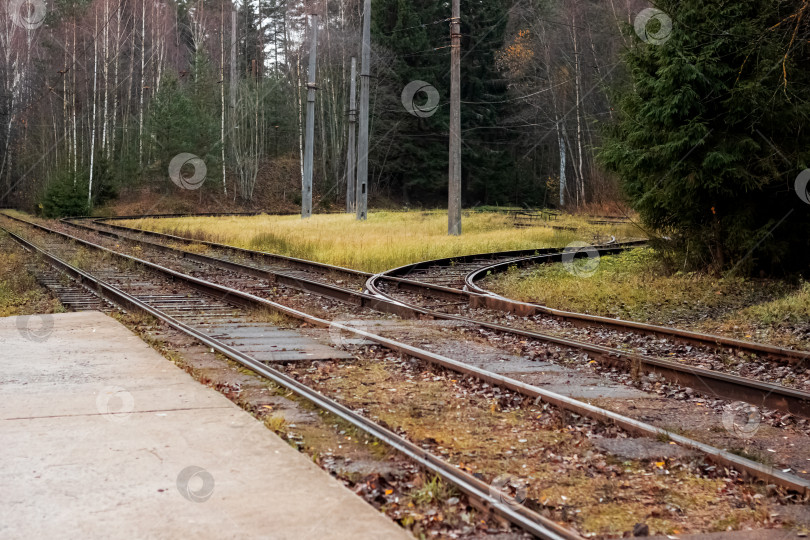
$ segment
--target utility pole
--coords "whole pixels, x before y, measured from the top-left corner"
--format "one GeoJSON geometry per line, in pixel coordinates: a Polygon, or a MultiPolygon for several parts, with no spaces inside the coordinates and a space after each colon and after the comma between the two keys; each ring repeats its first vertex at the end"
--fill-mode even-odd
{"type": "Polygon", "coordinates": [[[312,214],[312,189],[314,137],[316,78],[317,37],[318,31],[318,16],[313,13],[309,63],[307,91],[307,103],[305,143],[304,170],[302,185],[302,218],[309,218],[312,214]]]}
{"type": "Polygon", "coordinates": [[[364,0],[364,7],[363,30],[362,37],[360,95],[360,109],[357,172],[356,214],[357,220],[366,220],[368,208],[368,165],[369,143],[369,98],[370,64],[371,57],[370,42],[371,0],[364,0]]]}
{"type": "Polygon", "coordinates": [[[347,213],[354,213],[356,204],[356,163],[357,159],[356,152],[356,90],[357,64],[356,57],[351,57],[351,74],[349,104],[349,125],[348,148],[346,181],[347,185],[346,198],[346,209],[347,213]]]}
{"type": "Polygon", "coordinates": [[[460,9],[460,0],[452,0],[451,37],[451,83],[449,137],[449,171],[448,194],[448,235],[461,235],[461,132],[460,109],[460,70],[461,56],[460,9]]]}

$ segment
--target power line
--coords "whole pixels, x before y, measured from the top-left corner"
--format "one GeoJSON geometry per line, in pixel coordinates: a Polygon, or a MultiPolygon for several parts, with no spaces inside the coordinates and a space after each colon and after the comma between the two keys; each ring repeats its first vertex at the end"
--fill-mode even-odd
{"type": "Polygon", "coordinates": [[[492,102],[482,101],[474,102],[462,101],[462,103],[467,104],[497,104],[508,103],[521,100],[553,90],[553,89],[568,83],[575,79],[570,79],[549,88],[545,89],[526,95],[522,96],[501,101],[490,101],[492,102]]]}
{"type": "Polygon", "coordinates": [[[384,33],[383,35],[389,37],[396,33],[397,33],[417,28],[426,28],[433,25],[439,24],[450,21],[450,17],[445,19],[439,20],[431,22],[412,26],[404,28],[392,30],[391,33],[384,33]]]}

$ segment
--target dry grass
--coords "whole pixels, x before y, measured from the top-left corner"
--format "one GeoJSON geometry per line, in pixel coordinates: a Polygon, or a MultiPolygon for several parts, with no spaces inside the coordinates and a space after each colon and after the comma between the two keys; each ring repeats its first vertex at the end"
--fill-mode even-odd
{"type": "MultiPolygon", "coordinates": [[[[413,442],[426,445],[435,453],[439,453],[450,463],[489,482],[506,474],[525,486],[529,507],[544,506],[553,519],[577,524],[581,533],[620,536],[639,522],[647,522],[653,534],[723,530],[729,525],[736,529],[763,523],[768,517],[767,502],[753,509],[747,506],[738,509],[734,503],[744,493],[753,493],[757,487],[727,484],[720,478],[702,478],[687,462],[625,459],[601,454],[580,431],[560,422],[556,411],[527,403],[513,408],[502,408],[498,400],[484,391],[476,391],[450,373],[427,370],[410,373],[401,371],[396,362],[382,362],[377,359],[361,359],[349,365],[327,364],[307,373],[306,383],[352,407],[364,409],[370,417],[406,435],[413,442]],[[668,513],[665,508],[672,504],[683,511],[668,513]]],[[[427,484],[418,496],[430,499],[439,491],[439,486],[427,484]]]]}
{"type": "Polygon", "coordinates": [[[12,239],[0,230],[0,317],[41,313],[49,313],[57,311],[63,311],[61,304],[36,282],[35,278],[28,272],[27,265],[30,261],[28,254],[12,239]]]}
{"type": "Polygon", "coordinates": [[[508,297],[561,309],[666,325],[672,325],[801,348],[809,346],[801,329],[810,328],[810,284],[760,279],[722,278],[700,273],[669,273],[652,250],[646,249],[602,258],[595,274],[590,277],[578,277],[569,273],[561,264],[539,266],[529,270],[515,270],[486,280],[485,287],[508,297]]]}
{"type": "Polygon", "coordinates": [[[307,221],[297,216],[276,216],[152,219],[127,221],[125,225],[192,238],[229,244],[245,248],[271,252],[373,272],[377,272],[418,261],[475,253],[564,246],[573,241],[598,242],[614,236],[621,238],[638,237],[640,233],[627,225],[589,225],[585,217],[563,216],[551,223],[524,229],[516,229],[511,218],[505,214],[496,212],[467,212],[463,221],[464,233],[461,237],[448,237],[446,213],[438,211],[425,212],[372,212],[366,222],[358,222],[349,214],[316,215],[307,221]],[[550,227],[570,227],[576,230],[561,230],[550,227]]]}

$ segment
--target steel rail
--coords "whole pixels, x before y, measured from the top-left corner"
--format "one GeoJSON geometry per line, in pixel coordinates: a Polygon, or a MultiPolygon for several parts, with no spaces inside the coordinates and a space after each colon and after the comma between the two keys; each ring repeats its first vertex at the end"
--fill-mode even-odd
{"type": "MultiPolygon", "coordinates": [[[[189,260],[222,268],[269,280],[269,281],[354,305],[371,309],[381,312],[394,314],[404,318],[411,318],[418,317],[419,313],[402,305],[389,302],[374,296],[349,289],[276,271],[268,270],[245,264],[229,261],[208,255],[195,253],[153,242],[140,238],[131,238],[118,233],[95,228],[72,220],[59,220],[73,227],[116,239],[146,245],[153,249],[189,260]]],[[[338,271],[346,270],[339,267],[330,267],[326,265],[326,270],[334,269],[338,271]]],[[[318,269],[324,269],[324,265],[320,263],[314,263],[318,269]]],[[[309,262],[295,258],[295,262],[309,262]]],[[[249,252],[256,254],[265,254],[262,252],[249,252]]]]}
{"type": "MultiPolygon", "coordinates": [[[[191,213],[146,214],[126,216],[118,216],[103,218],[110,220],[156,219],[167,218],[206,217],[253,217],[263,215],[286,216],[298,215],[298,212],[285,212],[271,213],[260,211],[253,211],[251,212],[225,212],[191,213]]],[[[96,219],[91,216],[70,216],[65,219],[96,219]]],[[[333,212],[336,214],[342,212],[333,212]]]]}
{"type": "MultiPolygon", "coordinates": [[[[591,354],[604,365],[654,372],[675,383],[690,387],[701,393],[731,400],[740,400],[804,417],[810,419],[810,393],[795,389],[703,368],[699,368],[668,360],[608,347],[517,328],[423,308],[397,299],[379,290],[377,280],[371,279],[367,282],[367,287],[372,294],[395,302],[414,310],[420,310],[426,315],[438,319],[453,320],[504,333],[509,333],[568,348],[573,348],[591,354]]],[[[547,254],[539,257],[556,258],[560,254],[547,254]]],[[[444,288],[445,295],[456,290],[444,288]]],[[[429,290],[434,291],[438,288],[432,285],[429,290]]],[[[459,291],[453,294],[463,294],[459,291]]],[[[414,286],[409,282],[408,287],[414,286]]]]}
{"type": "Polygon", "coordinates": [[[174,242],[188,244],[198,244],[217,249],[227,250],[250,257],[259,257],[291,264],[299,265],[308,269],[317,268],[326,271],[339,272],[356,277],[370,277],[370,273],[348,268],[271,253],[251,250],[208,241],[191,239],[173,235],[108,223],[109,217],[91,220],[104,226],[146,236],[161,237],[174,242]]]}
{"type": "MultiPolygon", "coordinates": [[[[94,224],[137,235],[153,237],[187,245],[198,244],[212,248],[236,253],[252,258],[259,257],[297,265],[310,269],[314,268],[327,271],[342,272],[355,277],[371,278],[375,277],[384,278],[379,274],[375,274],[277,254],[251,250],[209,241],[205,241],[121,225],[108,223],[112,220],[127,220],[138,219],[138,215],[133,217],[99,218],[66,218],[61,221],[71,225],[79,225],[76,221],[80,219],[90,219],[94,224]]],[[[396,282],[400,287],[415,291],[429,289],[441,297],[471,299],[474,295],[466,291],[408,279],[399,276],[406,275],[425,266],[455,262],[465,263],[479,259],[490,259],[506,257],[510,260],[519,260],[529,255],[561,253],[563,248],[540,248],[479,254],[465,255],[409,264],[384,272],[385,281],[396,282]]],[[[632,246],[641,245],[645,242],[633,242],[625,245],[632,246]]],[[[404,306],[401,302],[388,302],[400,308],[404,306]]],[[[102,234],[110,231],[93,230],[102,234]]],[[[319,293],[314,289],[309,291],[319,293]]],[[[91,229],[86,225],[81,226],[91,229]]]]}
{"type": "Polygon", "coordinates": [[[526,531],[540,538],[551,540],[582,540],[579,534],[523,506],[504,493],[461,470],[404,438],[288,376],[256,360],[250,356],[214,338],[139,300],[135,297],[69,264],[8,230],[9,235],[26,248],[42,255],[54,266],[86,286],[90,286],[101,296],[121,306],[150,315],[171,327],[193,338],[260,375],[290,390],[324,410],[328,411],[388,445],[455,486],[468,495],[473,505],[499,516],[526,531]]]}
{"type": "MultiPolygon", "coordinates": [[[[181,281],[208,294],[215,291],[219,297],[230,300],[237,305],[268,308],[319,327],[332,327],[376,343],[389,349],[513,391],[538,401],[544,401],[564,410],[602,422],[608,422],[630,433],[658,440],[663,438],[700,452],[715,463],[733,468],[750,476],[804,495],[810,494],[810,481],[783,472],[771,466],[766,466],[732,453],[604,409],[461,362],[441,355],[368,332],[318,318],[300,311],[247,293],[209,282],[127,255],[119,253],[46,227],[17,218],[12,218],[34,227],[88,246],[181,281]]],[[[32,246],[41,252],[41,248],[32,246]]]]}
{"type": "MultiPolygon", "coordinates": [[[[480,326],[496,331],[518,335],[564,347],[577,349],[589,353],[605,366],[636,369],[646,372],[654,372],[675,383],[690,387],[703,394],[716,396],[731,400],[738,400],[804,417],[810,419],[810,393],[786,387],[702,368],[693,367],[668,360],[574,340],[430,310],[398,301],[378,289],[375,281],[366,282],[372,294],[359,293],[322,283],[284,275],[203,255],[197,254],[142,240],[135,240],[107,231],[103,231],[84,225],[72,223],[72,225],[120,239],[138,242],[203,263],[244,272],[254,276],[272,279],[284,284],[349,303],[408,318],[424,316],[436,319],[452,320],[480,326]]],[[[433,297],[457,298],[469,294],[457,289],[432,285],[428,285],[433,297]]],[[[388,278],[396,281],[398,287],[416,291],[424,290],[424,284],[399,278],[388,278]]],[[[551,251],[542,257],[557,257],[561,254],[551,251]]],[[[611,252],[628,248],[624,246],[608,248],[611,252]]]]}
{"type": "Polygon", "coordinates": [[[766,356],[772,359],[794,363],[806,360],[810,357],[810,351],[803,351],[721,336],[638,322],[554,309],[542,305],[517,301],[502,296],[480,287],[476,284],[490,274],[504,272],[513,266],[524,267],[558,261],[542,256],[519,259],[515,261],[501,262],[474,270],[465,277],[465,287],[471,294],[471,305],[509,312],[522,316],[544,315],[566,321],[579,326],[599,326],[634,331],[658,337],[674,338],[694,344],[708,346],[721,346],[766,356]]]}
{"type": "MultiPolygon", "coordinates": [[[[530,253],[532,257],[547,257],[562,256],[565,252],[565,248],[539,248],[541,249],[498,252],[459,256],[412,263],[370,276],[366,283],[366,289],[394,301],[392,297],[379,292],[376,284],[383,281],[396,283],[399,288],[405,289],[415,292],[421,292],[427,290],[437,293],[441,296],[456,299],[461,298],[467,300],[472,307],[478,307],[475,293],[460,289],[433,284],[402,277],[409,275],[415,271],[436,266],[446,266],[450,267],[455,264],[467,264],[483,259],[508,258],[500,264],[510,264],[516,261],[524,260],[526,254],[530,253]]],[[[646,245],[646,241],[616,243],[614,239],[611,243],[598,247],[608,253],[617,253],[635,247],[646,245]]]]}
{"type": "MultiPolygon", "coordinates": [[[[99,225],[135,235],[151,237],[188,245],[199,244],[215,249],[232,252],[252,258],[264,258],[297,265],[305,268],[344,273],[353,277],[372,278],[374,274],[353,269],[265,252],[251,250],[208,241],[200,241],[174,235],[108,223],[109,218],[92,219],[92,224],[99,225]]],[[[372,305],[391,306],[398,310],[394,312],[379,308],[378,311],[397,314],[404,317],[413,317],[415,313],[423,316],[428,313],[399,309],[403,307],[402,303],[389,301],[380,305],[380,297],[373,295],[360,295],[353,290],[349,296],[344,288],[343,293],[334,298],[364,306],[372,307],[372,305]],[[371,298],[378,302],[373,302],[371,298]]],[[[441,296],[449,298],[469,298],[469,293],[457,289],[396,277],[387,277],[386,280],[398,283],[404,288],[415,290],[429,289],[441,296]]],[[[469,255],[443,259],[442,261],[463,261],[486,257],[508,257],[547,252],[552,253],[560,252],[561,248],[540,248],[542,249],[523,250],[469,255]]],[[[286,281],[282,278],[281,283],[293,286],[298,282],[305,285],[314,283],[313,288],[304,287],[304,290],[318,294],[325,292],[329,295],[319,282],[311,282],[302,278],[294,277],[286,281]]],[[[79,227],[109,236],[114,233],[76,222],[77,218],[66,218],[61,221],[69,225],[79,227]]],[[[145,242],[163,248],[167,247],[141,239],[135,240],[130,238],[129,240],[145,242]]],[[[222,260],[215,257],[207,256],[213,260],[222,260]]],[[[128,239],[121,236],[114,237],[128,239]]],[[[407,265],[403,269],[414,265],[407,265]]],[[[233,264],[226,261],[222,263],[233,264]]]]}
{"type": "MultiPolygon", "coordinates": [[[[187,245],[198,244],[215,249],[229,251],[253,258],[260,257],[301,266],[310,269],[314,268],[326,271],[341,272],[356,277],[371,278],[376,274],[353,269],[265,252],[250,250],[230,245],[184,237],[121,225],[109,223],[111,219],[138,219],[136,218],[99,218],[92,219],[92,223],[133,234],[153,237],[187,245]]],[[[518,258],[540,253],[553,253],[560,252],[561,248],[538,248],[512,251],[467,255],[452,257],[439,260],[443,262],[458,261],[464,262],[474,260],[478,258],[499,258],[503,257],[518,258]]],[[[389,279],[417,287],[427,285],[420,282],[401,278],[390,277],[389,279]]],[[[411,267],[418,267],[421,263],[410,264],[388,272],[407,269],[411,267]]],[[[71,223],[78,218],[65,218],[64,222],[71,223]]],[[[436,286],[432,286],[439,290],[443,288],[436,286]]],[[[427,261],[427,265],[435,261],[427,261]]],[[[456,289],[450,289],[454,294],[456,289]]]]}

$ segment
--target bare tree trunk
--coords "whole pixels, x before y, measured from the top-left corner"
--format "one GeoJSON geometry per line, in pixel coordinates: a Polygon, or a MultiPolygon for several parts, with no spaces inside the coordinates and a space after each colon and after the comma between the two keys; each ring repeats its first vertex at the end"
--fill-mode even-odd
{"type": "Polygon", "coordinates": [[[220,142],[221,148],[222,173],[223,193],[227,196],[226,162],[225,155],[225,78],[224,74],[225,58],[225,47],[224,20],[225,6],[224,1],[221,7],[221,19],[220,23],[221,37],[220,41],[221,49],[220,81],[221,97],[221,138],[220,142]]]}
{"type": "Polygon", "coordinates": [[[11,189],[12,152],[11,143],[14,123],[16,116],[16,108],[22,97],[23,83],[27,75],[28,63],[22,58],[22,53],[19,48],[14,45],[19,28],[9,20],[6,24],[4,31],[0,38],[0,48],[4,55],[5,66],[8,70],[5,74],[2,90],[8,95],[9,102],[8,107],[8,121],[5,125],[5,142],[0,163],[0,179],[5,175],[9,193],[11,189]]]}
{"type": "Polygon", "coordinates": [[[74,15],[73,26],[72,71],[72,128],[73,173],[74,183],[75,184],[78,173],[77,131],[76,96],[77,93],[76,80],[76,25],[75,17],[74,15]]]}
{"type": "Polygon", "coordinates": [[[629,47],[629,43],[628,43],[627,39],[622,30],[622,26],[620,22],[620,19],[616,11],[614,0],[610,0],[611,7],[616,24],[619,36],[620,35],[624,43],[625,47],[629,47]]]}
{"type": "Polygon", "coordinates": [[[141,78],[140,93],[139,116],[139,166],[143,168],[143,126],[144,108],[145,76],[145,56],[146,52],[145,29],[146,7],[146,0],[142,0],[141,39],[141,78]]]}
{"type": "Polygon", "coordinates": [[[235,113],[236,103],[237,76],[236,59],[236,54],[237,42],[236,38],[237,30],[237,10],[232,11],[231,30],[230,67],[230,105],[233,113],[235,113]]]}
{"type": "Polygon", "coordinates": [[[115,39],[115,58],[114,77],[113,98],[112,121],[108,157],[113,156],[115,151],[116,132],[119,103],[118,97],[120,53],[121,45],[121,34],[122,4],[120,1],[117,8],[117,21],[115,39]]]}
{"type": "Polygon", "coordinates": [[[69,37],[68,28],[65,28],[65,43],[63,61],[64,64],[62,77],[63,87],[63,138],[65,142],[67,159],[66,168],[69,171],[71,167],[70,144],[69,130],[68,101],[68,51],[67,44],[69,44],[69,37]]]}
{"type": "Polygon", "coordinates": [[[564,207],[566,203],[565,194],[567,187],[566,171],[567,167],[566,144],[564,134],[564,130],[559,115],[555,115],[557,119],[557,129],[559,149],[560,158],[559,173],[560,178],[559,181],[559,201],[560,207],[564,207]]]}
{"type": "Polygon", "coordinates": [[[104,91],[103,106],[102,138],[101,151],[103,155],[107,156],[107,138],[109,111],[108,107],[109,85],[108,70],[109,64],[109,0],[105,0],[104,5],[104,19],[103,42],[103,52],[104,56],[103,67],[104,91]]]}
{"type": "Polygon", "coordinates": [[[160,89],[163,71],[165,64],[166,47],[165,38],[167,31],[165,27],[165,17],[158,17],[158,8],[161,4],[158,2],[153,2],[153,21],[152,25],[154,38],[153,39],[153,56],[155,60],[154,64],[155,74],[154,90],[153,95],[155,95],[160,89]]]}
{"type": "Polygon", "coordinates": [[[575,90],[576,104],[575,108],[576,116],[577,129],[576,133],[577,143],[578,165],[577,169],[578,173],[577,200],[577,206],[584,204],[585,186],[585,181],[583,169],[583,153],[581,88],[582,82],[581,55],[577,30],[576,5],[572,17],[572,29],[574,50],[575,68],[575,90]]]}
{"type": "Polygon", "coordinates": [[[356,75],[356,58],[352,56],[351,63],[351,75],[350,86],[349,109],[349,123],[347,164],[346,183],[346,208],[348,213],[354,213],[356,200],[355,186],[356,182],[356,75]]]}
{"type": "MultiPolygon", "coordinates": [[[[89,207],[92,203],[93,176],[95,145],[96,121],[96,100],[98,61],[98,43],[94,39],[94,58],[93,81],[93,98],[92,121],[90,147],[90,165],[88,191],[88,198],[87,203],[89,207]]],[[[95,25],[96,35],[98,32],[98,19],[96,10],[95,19],[95,25]]]]}
{"type": "Polygon", "coordinates": [[[133,29],[131,39],[131,48],[129,76],[127,80],[128,81],[127,98],[125,108],[122,115],[122,148],[129,150],[128,144],[130,140],[129,129],[128,131],[132,102],[132,94],[134,83],[135,54],[136,46],[136,35],[133,22],[133,29]]]}

